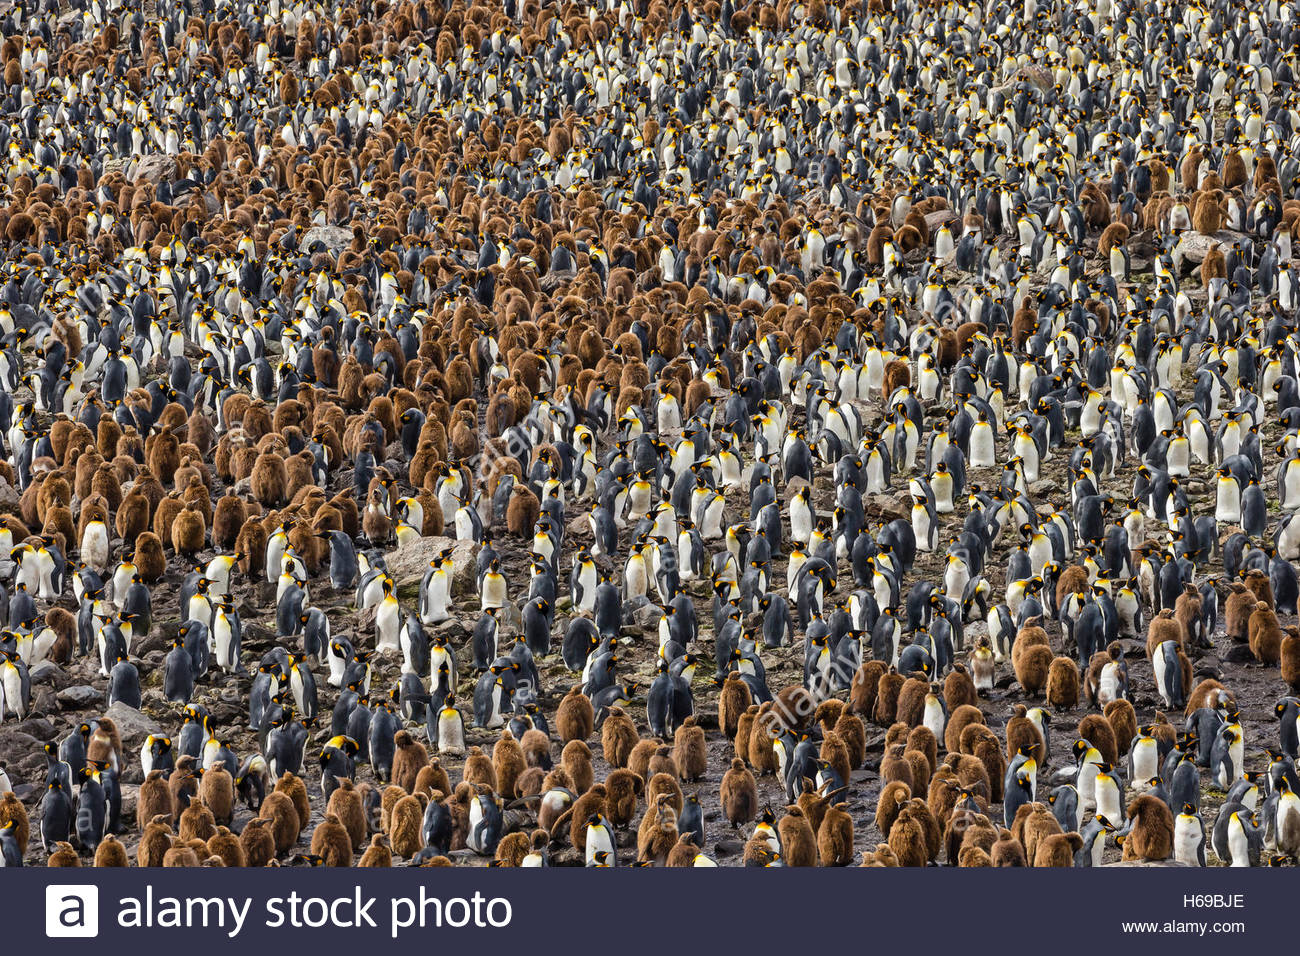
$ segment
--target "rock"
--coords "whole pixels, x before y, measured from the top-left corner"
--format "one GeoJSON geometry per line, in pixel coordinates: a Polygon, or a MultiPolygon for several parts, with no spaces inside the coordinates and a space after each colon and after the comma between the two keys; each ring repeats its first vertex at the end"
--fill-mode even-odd
{"type": "Polygon", "coordinates": [[[1123,638],[1118,641],[1122,653],[1124,657],[1145,657],[1145,644],[1134,639],[1128,638],[1123,638]]]}
{"type": "Polygon", "coordinates": [[[1199,265],[1216,244],[1227,245],[1244,240],[1249,241],[1248,237],[1241,233],[1228,230],[1221,230],[1212,236],[1193,231],[1183,232],[1171,255],[1176,275],[1186,271],[1186,262],[1199,265]]]}
{"type": "MultiPolygon", "coordinates": [[[[659,606],[647,600],[641,599],[645,602],[632,608],[630,616],[631,623],[641,628],[657,630],[663,611],[659,606]]],[[[629,616],[625,611],[625,621],[629,616]]]]}
{"type": "Polygon", "coordinates": [[[143,157],[136,163],[131,177],[134,182],[146,181],[154,185],[165,180],[169,182],[176,180],[178,168],[175,158],[169,155],[157,154],[143,157]]]}
{"type": "Polygon", "coordinates": [[[51,661],[45,660],[40,662],[30,669],[29,674],[30,680],[33,685],[44,684],[49,684],[57,689],[68,684],[71,679],[58,665],[51,661]]]}
{"type": "Polygon", "coordinates": [[[925,219],[929,232],[932,233],[944,225],[961,218],[953,209],[942,209],[929,213],[925,214],[925,219]]]}
{"type": "Polygon", "coordinates": [[[1050,494],[1060,494],[1063,490],[1061,483],[1055,479],[1047,478],[1041,478],[1038,480],[1028,485],[1029,490],[1031,497],[1039,497],[1050,494]]]}
{"type": "Polygon", "coordinates": [[[744,849],[744,844],[740,841],[736,839],[722,839],[715,844],[714,851],[718,857],[723,857],[734,856],[743,853],[744,849]]]}
{"type": "Polygon", "coordinates": [[[56,735],[56,728],[50,720],[43,718],[31,718],[12,726],[12,730],[30,735],[38,739],[53,739],[56,735]]]}
{"type": "Polygon", "coordinates": [[[89,685],[75,685],[67,688],[57,693],[57,700],[61,708],[67,710],[81,709],[97,703],[103,699],[103,692],[89,685]]]}
{"type": "Polygon", "coordinates": [[[314,246],[322,247],[332,255],[337,257],[340,252],[349,245],[352,239],[352,231],[340,226],[326,226],[314,226],[304,233],[299,242],[299,252],[309,252],[314,246]]]}
{"type": "Polygon", "coordinates": [[[865,495],[864,504],[864,513],[869,516],[878,517],[882,520],[906,519],[910,518],[910,507],[904,503],[902,498],[882,494],[865,495]]]}
{"type": "Polygon", "coordinates": [[[104,715],[113,721],[124,744],[137,742],[150,734],[162,734],[162,728],[157,722],[121,701],[116,701],[108,708],[104,715]]]}
{"type": "Polygon", "coordinates": [[[477,593],[476,572],[476,545],[472,542],[459,542],[446,536],[433,536],[420,538],[399,547],[386,556],[388,571],[398,588],[414,583],[418,584],[429,569],[429,563],[435,555],[450,548],[452,552],[453,567],[452,578],[452,597],[457,598],[477,593]]]}
{"type": "Polygon", "coordinates": [[[5,479],[0,477],[0,513],[11,514],[15,516],[20,516],[20,493],[5,479]]]}
{"type": "Polygon", "coordinates": [[[1222,661],[1227,663],[1246,664],[1253,663],[1255,659],[1247,644],[1233,644],[1222,657],[1222,661]]]}

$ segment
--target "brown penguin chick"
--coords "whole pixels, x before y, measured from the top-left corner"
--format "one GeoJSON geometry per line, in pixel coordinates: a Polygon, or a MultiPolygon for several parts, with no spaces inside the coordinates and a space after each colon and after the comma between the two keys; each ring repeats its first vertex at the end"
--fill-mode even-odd
{"type": "Polygon", "coordinates": [[[882,398],[887,402],[897,389],[909,387],[911,383],[911,376],[909,364],[901,360],[896,359],[890,361],[884,366],[882,384],[882,398]]]}
{"type": "Polygon", "coordinates": [[[883,783],[888,783],[897,781],[906,784],[909,790],[913,790],[912,764],[905,758],[906,746],[901,744],[897,744],[888,748],[881,761],[879,774],[883,783]]]}
{"type": "Polygon", "coordinates": [[[393,856],[389,839],[384,833],[375,833],[356,866],[363,868],[391,868],[393,864],[393,856]]]}
{"type": "Polygon", "coordinates": [[[748,763],[755,773],[760,776],[771,773],[776,773],[779,767],[779,761],[773,746],[773,739],[769,716],[772,712],[773,702],[767,701],[760,705],[758,712],[754,715],[748,747],[748,763]]]}
{"type": "Polygon", "coordinates": [[[452,792],[449,776],[446,771],[441,765],[440,757],[432,757],[418,772],[412,792],[430,794],[436,791],[445,794],[452,792]]]}
{"type": "Polygon", "coordinates": [[[677,842],[667,856],[665,866],[671,868],[682,868],[693,867],[696,859],[701,853],[701,849],[692,842],[692,836],[688,833],[680,833],[677,842]]]}
{"type": "Polygon", "coordinates": [[[1249,633],[1248,626],[1250,617],[1253,613],[1258,600],[1255,594],[1241,581],[1231,582],[1230,591],[1224,605],[1225,635],[1236,642],[1247,642],[1249,633]]]}
{"type": "Polygon", "coordinates": [[[817,832],[817,847],[819,864],[824,867],[835,866],[849,866],[853,858],[854,832],[853,822],[845,803],[837,803],[827,808],[817,832]]]}
{"type": "Polygon", "coordinates": [[[1119,699],[1109,702],[1105,707],[1103,713],[1114,734],[1117,753],[1122,754],[1127,753],[1137,732],[1136,713],[1131,703],[1125,699],[1119,699]]]}
{"type": "Polygon", "coordinates": [[[924,867],[929,858],[926,828],[913,800],[904,805],[890,828],[888,842],[890,848],[898,859],[898,865],[902,867],[924,867]]]}
{"type": "Polygon", "coordinates": [[[500,737],[494,745],[492,758],[497,784],[496,790],[504,798],[511,800],[518,796],[516,783],[526,766],[522,749],[508,728],[503,728],[500,737]]]}
{"type": "Polygon", "coordinates": [[[257,456],[249,477],[250,481],[249,490],[254,500],[267,509],[283,507],[288,501],[287,491],[288,481],[286,466],[283,458],[276,451],[268,449],[257,456]]]}
{"type": "Polygon", "coordinates": [[[520,741],[520,746],[524,756],[525,762],[529,768],[539,768],[543,770],[549,770],[552,764],[551,743],[547,734],[535,728],[531,728],[525,731],[520,741]]]}
{"type": "Polygon", "coordinates": [[[168,868],[190,868],[200,866],[202,861],[193,845],[179,839],[173,839],[171,848],[167,850],[163,857],[162,866],[168,868]]]}
{"type": "Polygon", "coordinates": [[[594,726],[594,711],[590,700],[581,690],[580,686],[575,685],[560,702],[555,719],[556,730],[562,742],[567,743],[573,740],[586,740],[591,736],[594,726]]]}
{"type": "Polygon", "coordinates": [[[1295,695],[1300,694],[1300,629],[1295,626],[1287,626],[1279,646],[1279,659],[1281,678],[1288,686],[1291,694],[1295,695]]]}
{"type": "MultiPolygon", "coordinates": [[[[1188,696],[1185,712],[1185,716],[1189,716],[1201,707],[1218,708],[1225,705],[1228,710],[1237,710],[1235,695],[1216,680],[1208,678],[1198,683],[1188,696]]],[[[1168,737],[1168,742],[1173,742],[1175,736],[1171,726],[1168,737]]]]}
{"type": "Polygon", "coordinates": [[[594,780],[594,770],[592,764],[591,751],[583,740],[571,740],[561,751],[561,764],[572,782],[574,792],[581,794],[592,787],[594,780]]]}
{"type": "Polygon", "coordinates": [[[118,730],[114,722],[109,717],[101,717],[88,743],[86,758],[88,762],[109,764],[115,761],[119,767],[124,766],[122,759],[122,746],[118,730]]]}
{"type": "Polygon", "coordinates": [[[398,801],[408,795],[404,790],[391,784],[380,790],[380,816],[379,827],[382,832],[388,832],[392,810],[398,801]]]}
{"type": "Polygon", "coordinates": [[[945,750],[952,752],[961,752],[960,742],[963,730],[968,726],[974,724],[984,724],[985,720],[983,713],[977,705],[967,705],[959,705],[951,711],[944,732],[944,742],[945,750]]]}
{"type": "Polygon", "coordinates": [[[1059,711],[1070,710],[1077,706],[1079,701],[1080,679],[1078,666],[1071,657],[1059,656],[1053,659],[1049,668],[1046,690],[1046,700],[1049,706],[1059,711]]]}
{"type": "Polygon", "coordinates": [[[925,703],[930,687],[928,679],[921,677],[913,676],[907,678],[901,688],[899,693],[896,711],[896,720],[910,727],[918,726],[924,718],[925,703]]]}
{"type": "Polygon", "coordinates": [[[639,797],[644,790],[645,784],[641,777],[625,768],[611,770],[604,782],[606,793],[606,816],[612,826],[618,829],[625,829],[635,819],[639,797]]]}
{"type": "Polygon", "coordinates": [[[787,805],[785,813],[777,823],[778,834],[782,848],[782,856],[787,866],[808,867],[816,866],[817,860],[817,851],[815,834],[803,810],[796,805],[787,805]]]}
{"type": "Polygon", "coordinates": [[[524,484],[516,483],[511,492],[507,507],[506,518],[507,533],[517,538],[530,538],[540,513],[540,503],[536,495],[524,484]]]}
{"type": "Polygon", "coordinates": [[[1211,236],[1218,232],[1222,224],[1223,212],[1220,204],[1223,197],[1222,191],[1217,189],[1202,189],[1194,198],[1195,202],[1192,215],[1193,229],[1203,235],[1211,236]]]}
{"type": "MultiPolygon", "coordinates": [[[[267,795],[259,811],[259,817],[267,821],[274,841],[275,856],[282,855],[292,848],[298,841],[300,830],[299,814],[291,797],[282,791],[277,790],[267,795]]],[[[252,859],[253,854],[246,845],[246,851],[252,859]]]]}
{"type": "Polygon", "coordinates": [[[1026,696],[1032,698],[1040,696],[1045,688],[1053,656],[1049,647],[1042,645],[1033,645],[1024,649],[1019,656],[1018,662],[1013,665],[1017,680],[1026,696]]]}
{"type": "Polygon", "coordinates": [[[519,777],[516,782],[517,793],[519,798],[536,796],[542,793],[542,786],[546,777],[546,771],[539,767],[526,767],[524,771],[519,777]]]}
{"type": "Polygon", "coordinates": [[[343,779],[331,794],[326,807],[326,813],[334,816],[347,832],[350,840],[353,851],[359,851],[364,843],[368,828],[361,794],[351,780],[343,779]]]}
{"type": "Polygon", "coordinates": [[[673,772],[653,773],[646,784],[645,799],[647,806],[653,805],[661,794],[668,794],[672,799],[672,804],[675,810],[680,814],[684,806],[684,795],[678,780],[677,774],[673,772]]]}
{"type": "Polygon", "coordinates": [[[1027,708],[1022,704],[1013,705],[1012,715],[1008,720],[1005,728],[1006,754],[1008,760],[1014,759],[1015,755],[1023,750],[1032,751],[1033,757],[1041,767],[1046,761],[1046,745],[1041,732],[1035,722],[1027,717],[1027,708]]]}
{"type": "Polygon", "coordinates": [[[1208,289],[1213,279],[1227,279],[1227,271],[1226,260],[1218,242],[1211,244],[1207,251],[1199,269],[1201,283],[1204,288],[1208,289]]]}
{"type": "MultiPolygon", "coordinates": [[[[1003,784],[1007,762],[995,737],[990,736],[977,740],[974,746],[972,755],[983,765],[985,772],[984,782],[987,788],[988,799],[992,803],[1000,802],[1003,798],[1003,784]]],[[[962,769],[958,766],[959,775],[962,769]]]]}
{"type": "Polygon", "coordinates": [[[1077,729],[1078,737],[1086,740],[1096,748],[1105,762],[1114,764],[1118,762],[1118,747],[1114,731],[1109,721],[1102,714],[1090,713],[1080,719],[1077,729]]]}
{"type": "Polygon", "coordinates": [[[151,820],[142,827],[142,834],[136,850],[137,865],[141,867],[159,867],[162,863],[162,857],[171,845],[172,832],[169,819],[166,815],[159,815],[151,820]]]}
{"type": "Polygon", "coordinates": [[[986,850],[978,846],[963,846],[958,854],[957,866],[965,868],[985,868],[994,866],[991,856],[986,850]]]}
{"type": "Polygon", "coordinates": [[[236,552],[244,556],[237,563],[239,570],[248,577],[259,576],[265,569],[265,554],[268,541],[268,532],[260,520],[248,520],[240,531],[236,543],[236,552]]]}
{"type": "Polygon", "coordinates": [[[646,738],[639,741],[634,747],[628,758],[627,767],[647,782],[650,778],[649,764],[652,757],[662,744],[658,738],[646,738]]]}
{"type": "Polygon", "coordinates": [[[275,791],[283,793],[290,797],[298,815],[298,833],[301,834],[311,816],[311,809],[308,793],[303,779],[295,774],[285,771],[275,783],[275,791]]]}
{"type": "Polygon", "coordinates": [[[154,584],[161,580],[166,572],[166,559],[162,540],[151,531],[144,531],[135,538],[134,563],[143,583],[154,584]]]}
{"type": "Polygon", "coordinates": [[[833,730],[845,747],[850,771],[862,766],[866,758],[867,738],[865,726],[859,716],[845,711],[841,713],[834,726],[833,730]]]}
{"type": "Polygon", "coordinates": [[[674,736],[673,759],[681,779],[685,781],[694,781],[700,779],[707,769],[707,750],[704,729],[696,725],[694,716],[688,716],[677,729],[674,736]]]}
{"type": "MultiPolygon", "coordinates": [[[[1056,590],[1057,606],[1061,607],[1069,595],[1075,594],[1086,595],[1089,589],[1088,571],[1081,565],[1070,565],[1062,569],[1057,579],[1056,590]]],[[[1030,643],[1046,643],[1047,633],[1041,629],[1041,618],[1034,618],[1034,624],[1038,629],[1029,636],[1026,642],[1026,646],[1030,643]]]]}
{"type": "Polygon", "coordinates": [[[604,759],[612,768],[624,768],[633,749],[640,740],[635,724],[621,707],[613,706],[608,711],[601,728],[601,748],[604,759]]]}
{"type": "Polygon", "coordinates": [[[925,754],[918,750],[904,749],[903,759],[910,765],[912,785],[917,792],[924,792],[928,787],[931,774],[931,766],[925,754]]]}
{"type": "Polygon", "coordinates": [[[112,834],[107,834],[95,850],[93,865],[98,868],[125,868],[129,866],[128,858],[125,848],[118,838],[112,834]]]}
{"type": "Polygon", "coordinates": [[[861,867],[895,868],[900,866],[899,860],[887,843],[877,844],[876,849],[872,852],[864,852],[861,867]]]}
{"type": "Polygon", "coordinates": [[[213,515],[211,536],[213,547],[222,551],[230,551],[235,549],[240,532],[248,518],[244,502],[231,489],[216,502],[213,515]]]}
{"type": "MultiPolygon", "coordinates": [[[[920,725],[911,729],[907,736],[906,745],[907,750],[919,753],[925,758],[926,766],[926,776],[927,786],[929,777],[934,771],[938,765],[938,742],[932,730],[924,725],[920,725]]],[[[843,774],[843,779],[848,780],[848,776],[843,774]]]]}
{"type": "Polygon", "coordinates": [[[1249,648],[1258,662],[1267,666],[1279,665],[1281,658],[1282,631],[1276,615],[1268,603],[1258,601],[1248,621],[1248,636],[1249,648]]]}
{"type": "Polygon", "coordinates": [[[753,702],[752,694],[737,670],[728,671],[719,691],[717,710],[718,726],[727,738],[734,739],[740,718],[753,702]]]}
{"type": "Polygon", "coordinates": [[[276,858],[276,846],[272,820],[259,817],[248,821],[240,834],[240,844],[245,856],[247,867],[264,867],[276,858]]]}
{"type": "Polygon", "coordinates": [[[217,831],[207,842],[207,848],[210,854],[220,858],[226,867],[237,867],[241,868],[247,866],[247,858],[239,837],[234,834],[225,826],[218,826],[217,831]]]}
{"type": "Polygon", "coordinates": [[[171,792],[162,770],[151,770],[139,788],[136,805],[136,815],[137,827],[143,830],[147,823],[160,815],[165,816],[169,823],[175,818],[171,792]]]}
{"type": "Polygon", "coordinates": [[[1013,314],[1011,329],[1011,337],[1013,345],[1018,352],[1038,329],[1038,314],[1031,297],[1026,295],[1019,306],[1013,314]]]}
{"type": "Polygon", "coordinates": [[[978,695],[971,674],[963,663],[953,663],[952,669],[945,678],[943,686],[943,697],[949,715],[963,705],[978,706],[978,695]]]}
{"type": "Polygon", "coordinates": [[[334,814],[327,813],[323,821],[317,825],[313,831],[310,846],[310,853],[322,858],[323,865],[330,867],[351,867],[353,860],[353,848],[351,838],[346,829],[334,814]]]}
{"type": "Polygon", "coordinates": [[[1174,609],[1174,619],[1178,622],[1182,636],[1183,646],[1190,646],[1193,638],[1199,634],[1201,615],[1201,596],[1195,585],[1186,583],[1182,594],[1177,597],[1174,609]]]}
{"type": "Polygon", "coordinates": [[[1174,820],[1171,810],[1163,800],[1150,794],[1144,794],[1134,798],[1127,807],[1127,815],[1132,824],[1127,835],[1115,838],[1123,847],[1123,860],[1163,861],[1173,854],[1174,820]]]}
{"type": "Polygon", "coordinates": [[[1021,805],[1017,812],[1012,828],[1013,835],[1017,836],[1024,847],[1026,861],[1035,860],[1039,844],[1049,836],[1063,832],[1062,826],[1045,803],[1027,803],[1021,805]]]}
{"type": "Polygon", "coordinates": [[[585,859],[587,822],[594,814],[606,814],[606,802],[607,792],[603,784],[596,784],[574,801],[569,810],[558,818],[553,825],[552,834],[567,825],[571,844],[585,859]]]}
{"type": "MultiPolygon", "coordinates": [[[[495,768],[491,759],[483,751],[481,747],[474,746],[469,749],[464,764],[462,778],[464,782],[474,785],[483,784],[493,790],[497,790],[497,782],[495,768]]],[[[398,846],[394,843],[395,851],[398,846]]]]}
{"type": "Polygon", "coordinates": [[[1025,851],[1020,841],[1015,838],[1010,830],[1001,830],[989,854],[993,867],[1026,867],[1025,851]]]}
{"type": "Polygon", "coordinates": [[[985,804],[992,803],[1001,798],[1001,788],[1002,772],[998,777],[998,787],[994,787],[991,781],[993,772],[1004,767],[1005,763],[999,742],[992,735],[977,742],[976,747],[980,754],[948,754],[945,759],[945,764],[951,767],[956,774],[958,785],[972,793],[978,803],[985,804]]]}
{"type": "Polygon", "coordinates": [[[1019,659],[1030,647],[1041,646],[1050,649],[1050,642],[1047,634],[1042,626],[1042,619],[1040,615],[1028,619],[1018,631],[1012,646],[1011,653],[1013,668],[1019,667],[1019,659]]]}
{"type": "Polygon", "coordinates": [[[211,768],[203,772],[199,785],[199,798],[211,813],[216,824],[228,825],[232,822],[234,802],[234,789],[233,776],[225,769],[224,761],[216,761],[211,768]]]}
{"type": "Polygon", "coordinates": [[[416,740],[406,729],[398,731],[394,736],[394,752],[391,770],[391,781],[410,793],[416,792],[416,783],[420,770],[429,764],[429,756],[424,744],[416,740]]]}
{"type": "Polygon", "coordinates": [[[166,781],[171,797],[170,805],[172,812],[169,822],[174,822],[179,810],[188,805],[188,802],[197,796],[199,782],[194,758],[183,754],[176,762],[175,768],[166,781]]]}
{"type": "Polygon", "coordinates": [[[522,832],[514,832],[502,837],[497,846],[491,866],[517,868],[521,866],[530,849],[530,840],[528,835],[522,832]]]}
{"type": "Polygon", "coordinates": [[[207,841],[216,831],[215,818],[211,811],[202,803],[200,798],[192,801],[180,815],[178,823],[178,835],[181,840],[187,842],[193,839],[207,841]]]}
{"type": "Polygon", "coordinates": [[[1268,575],[1257,568],[1252,568],[1245,573],[1244,582],[1248,590],[1254,594],[1257,602],[1263,601],[1271,608],[1275,607],[1275,599],[1268,575]]]}
{"type": "Polygon", "coordinates": [[[723,814],[734,829],[749,822],[758,815],[758,794],[755,778],[740,758],[733,758],[730,767],[723,776],[720,786],[719,798],[723,814]]]}
{"type": "Polygon", "coordinates": [[[419,795],[408,795],[403,797],[394,805],[389,819],[388,834],[392,852],[397,855],[406,859],[414,857],[424,846],[422,826],[426,806],[419,795]]]}
{"type": "Polygon", "coordinates": [[[205,548],[206,528],[201,512],[194,508],[185,507],[176,516],[171,525],[171,541],[173,549],[178,555],[192,556],[205,548]]]}
{"type": "Polygon", "coordinates": [[[880,681],[886,670],[883,662],[871,660],[864,662],[855,673],[851,681],[848,705],[849,712],[871,718],[875,710],[875,703],[880,681]]]}
{"type": "Polygon", "coordinates": [[[650,756],[646,769],[652,781],[658,775],[670,776],[675,782],[679,777],[678,769],[672,755],[672,748],[666,745],[660,745],[650,756]]]}
{"type": "Polygon", "coordinates": [[[1117,246],[1122,247],[1128,240],[1130,233],[1129,227],[1124,222],[1114,222],[1104,228],[1098,241],[1098,255],[1104,259],[1108,259],[1113,248],[1117,246]]]}
{"type": "Polygon", "coordinates": [[[663,866],[669,854],[678,841],[677,811],[672,804],[672,795],[665,793],[659,795],[647,809],[638,828],[637,839],[638,861],[649,862],[656,866],[663,866]]]}
{"type": "Polygon", "coordinates": [[[47,860],[47,867],[61,867],[65,868],[76,867],[81,867],[80,857],[70,843],[60,841],[55,844],[55,849],[47,860]]]}
{"type": "Polygon", "coordinates": [[[732,739],[733,753],[747,763],[749,756],[749,742],[759,710],[759,705],[752,704],[739,716],[736,732],[732,739]]]}
{"type": "Polygon", "coordinates": [[[877,725],[886,727],[894,723],[897,716],[899,696],[906,679],[891,668],[879,678],[873,718],[877,725]]]}

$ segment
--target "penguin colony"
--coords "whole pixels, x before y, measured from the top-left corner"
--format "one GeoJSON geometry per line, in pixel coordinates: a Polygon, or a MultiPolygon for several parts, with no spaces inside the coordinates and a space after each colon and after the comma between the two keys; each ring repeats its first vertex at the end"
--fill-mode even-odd
{"type": "Polygon", "coordinates": [[[966,3],[406,2],[20,2],[4,16],[0,303],[1,496],[0,857],[6,865],[646,865],[1095,866],[1121,859],[1290,866],[1300,852],[1300,658],[1295,561],[1300,555],[1300,288],[1291,237],[1299,216],[1296,5],[1205,2],[966,3]]]}

